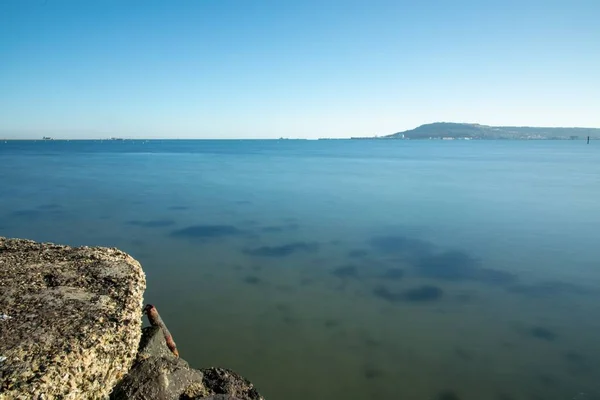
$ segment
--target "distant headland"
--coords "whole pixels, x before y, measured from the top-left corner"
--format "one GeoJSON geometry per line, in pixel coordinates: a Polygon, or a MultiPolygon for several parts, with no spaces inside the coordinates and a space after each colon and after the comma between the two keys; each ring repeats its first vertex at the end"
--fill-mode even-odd
{"type": "Polygon", "coordinates": [[[585,140],[589,137],[592,139],[600,139],[600,128],[554,127],[522,127],[500,126],[491,126],[469,123],[459,123],[437,122],[422,125],[414,129],[382,136],[368,137],[354,137],[351,139],[410,139],[471,140],[483,139],[500,140],[585,140]]]}

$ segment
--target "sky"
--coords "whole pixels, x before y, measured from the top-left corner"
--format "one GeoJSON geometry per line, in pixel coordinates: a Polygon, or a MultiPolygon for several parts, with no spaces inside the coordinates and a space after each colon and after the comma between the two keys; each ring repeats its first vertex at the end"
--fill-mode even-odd
{"type": "Polygon", "coordinates": [[[600,127],[600,0],[411,1],[355,0],[203,0],[185,1],[121,0],[69,1],[47,0],[0,0],[0,138],[97,138],[114,136],[128,138],[305,138],[385,135],[437,121],[478,123],[490,125],[600,127]]]}

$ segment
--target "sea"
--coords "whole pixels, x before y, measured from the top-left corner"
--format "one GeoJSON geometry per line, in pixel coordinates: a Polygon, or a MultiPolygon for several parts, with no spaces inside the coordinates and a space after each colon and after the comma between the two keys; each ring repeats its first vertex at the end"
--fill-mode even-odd
{"type": "Polygon", "coordinates": [[[600,141],[586,141],[292,140],[137,140],[41,141],[0,141],[0,235],[73,245],[120,247],[141,262],[148,278],[144,301],[155,305],[172,333],[182,357],[196,368],[219,366],[229,368],[248,378],[267,399],[564,400],[600,400],[600,141]]]}

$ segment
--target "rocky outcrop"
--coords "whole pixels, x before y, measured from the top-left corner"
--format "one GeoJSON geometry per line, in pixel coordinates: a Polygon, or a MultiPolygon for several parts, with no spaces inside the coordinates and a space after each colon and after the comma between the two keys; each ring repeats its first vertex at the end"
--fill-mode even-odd
{"type": "Polygon", "coordinates": [[[145,276],[139,263],[127,254],[116,249],[83,247],[79,248],[0,237],[0,400],[10,399],[63,400],[75,399],[152,400],[183,400],[202,399],[225,400],[264,400],[249,381],[229,370],[221,368],[193,369],[183,360],[175,356],[166,343],[164,334],[158,326],[141,329],[145,276]]]}
{"type": "Polygon", "coordinates": [[[139,263],[127,254],[116,249],[83,247],[79,248],[49,244],[42,244],[25,240],[0,238],[0,399],[106,399],[113,388],[129,370],[135,358],[141,334],[142,303],[145,286],[145,276],[139,263]]]}
{"type": "Polygon", "coordinates": [[[144,331],[135,363],[128,375],[115,388],[111,396],[111,400],[141,400],[146,399],[177,400],[212,399],[231,400],[264,400],[250,382],[232,371],[221,368],[211,368],[196,370],[189,367],[188,363],[174,355],[168,348],[163,334],[159,327],[147,327],[144,331]]]}

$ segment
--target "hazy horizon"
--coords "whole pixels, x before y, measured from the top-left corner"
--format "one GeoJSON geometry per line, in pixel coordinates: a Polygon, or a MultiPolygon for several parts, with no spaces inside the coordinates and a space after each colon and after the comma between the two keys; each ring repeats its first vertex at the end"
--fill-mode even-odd
{"type": "Polygon", "coordinates": [[[600,2],[585,0],[571,2],[511,1],[495,4],[468,1],[420,3],[384,1],[275,2],[215,1],[165,3],[156,1],[86,2],[48,0],[25,2],[8,1],[0,3],[0,129],[0,137],[11,139],[33,139],[49,136],[73,140],[105,137],[207,139],[351,137],[385,135],[437,121],[471,121],[493,126],[600,127],[600,100],[598,96],[600,53],[595,52],[600,33],[596,20],[600,12],[600,2]]]}
{"type": "MultiPolygon", "coordinates": [[[[277,137],[227,137],[223,138],[206,136],[207,137],[195,137],[157,136],[153,137],[149,136],[138,135],[134,137],[121,136],[107,133],[103,134],[96,132],[97,136],[89,136],[71,137],[63,132],[58,131],[53,134],[50,132],[46,132],[41,136],[34,136],[35,132],[31,132],[16,134],[12,134],[0,131],[0,140],[41,140],[46,137],[56,140],[104,140],[113,139],[136,140],[276,140],[280,139],[299,140],[314,140],[322,138],[345,139],[351,139],[351,137],[334,137],[330,136],[314,137],[291,137],[284,135],[277,137]]],[[[496,128],[527,128],[550,129],[600,129],[600,127],[568,126],[519,126],[503,125],[493,126],[486,124],[467,122],[459,122],[440,121],[436,122],[425,123],[407,130],[415,129],[424,126],[439,123],[444,124],[448,123],[453,124],[460,124],[486,126],[490,126],[496,128]]],[[[401,133],[405,131],[403,131],[381,134],[374,134],[366,137],[370,137],[383,136],[396,133],[401,133]]],[[[94,133],[88,132],[90,135],[94,133]]]]}

